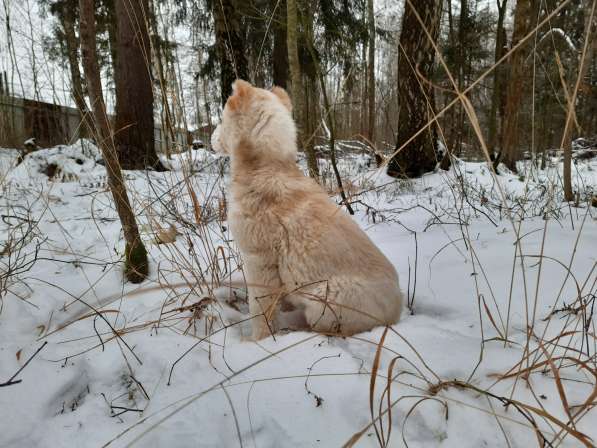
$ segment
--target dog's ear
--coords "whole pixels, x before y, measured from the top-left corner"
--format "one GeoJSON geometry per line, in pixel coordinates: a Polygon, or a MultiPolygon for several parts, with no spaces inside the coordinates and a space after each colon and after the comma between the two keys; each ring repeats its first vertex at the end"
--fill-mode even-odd
{"type": "Polygon", "coordinates": [[[233,94],[229,97],[227,101],[227,105],[231,111],[239,111],[245,108],[249,102],[252,96],[253,90],[253,86],[249,83],[243,80],[239,79],[232,84],[233,94]]]}
{"type": "Polygon", "coordinates": [[[290,98],[288,94],[285,89],[282,88],[277,86],[274,86],[271,90],[273,94],[277,96],[284,106],[291,112],[292,112],[292,103],[290,98]]]}

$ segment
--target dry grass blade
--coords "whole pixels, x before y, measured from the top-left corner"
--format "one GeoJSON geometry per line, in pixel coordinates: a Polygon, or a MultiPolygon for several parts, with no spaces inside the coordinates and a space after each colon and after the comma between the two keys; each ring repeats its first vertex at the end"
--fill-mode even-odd
{"type": "MultiPolygon", "coordinates": [[[[388,367],[386,391],[385,391],[387,399],[387,407],[388,411],[387,416],[388,427],[386,439],[387,444],[389,444],[391,434],[392,430],[392,419],[391,392],[391,388],[394,376],[393,377],[393,372],[395,364],[401,357],[394,357],[391,361],[388,367]]],[[[380,407],[380,416],[381,414],[381,405],[380,407]]]]}
{"type": "Polygon", "coordinates": [[[377,346],[375,355],[372,367],[369,388],[369,403],[372,422],[378,441],[381,447],[386,447],[386,442],[383,436],[383,429],[379,430],[375,422],[376,421],[374,408],[375,392],[375,387],[380,361],[382,349],[383,349],[386,336],[388,332],[388,327],[386,327],[377,346]]]}
{"type": "MultiPolygon", "coordinates": [[[[528,419],[530,418],[530,415],[525,413],[531,413],[541,417],[553,423],[588,448],[595,447],[589,437],[542,409],[510,398],[501,397],[466,382],[455,380],[444,383],[444,387],[449,386],[454,386],[472,390],[478,393],[497,399],[503,403],[512,405],[528,419]]],[[[539,440],[546,440],[540,432],[538,427],[533,421],[533,426],[535,427],[539,440]]]]}
{"type": "Polygon", "coordinates": [[[197,225],[201,225],[202,224],[201,213],[201,207],[197,198],[195,191],[189,186],[189,191],[192,201],[195,220],[197,225]]]}
{"type": "Polygon", "coordinates": [[[417,408],[421,404],[431,400],[440,403],[444,408],[444,414],[446,421],[448,418],[448,407],[446,403],[439,399],[435,397],[422,397],[409,409],[405,416],[402,427],[402,438],[404,445],[408,448],[408,444],[406,438],[406,426],[408,422],[410,417],[417,408]]]}
{"type": "Polygon", "coordinates": [[[502,333],[498,327],[488,306],[483,295],[481,293],[480,297],[483,304],[484,309],[493,327],[498,334],[500,338],[506,341],[506,338],[502,333]]]}
{"type": "Polygon", "coordinates": [[[575,428],[574,420],[570,411],[570,407],[568,401],[560,376],[559,371],[556,367],[550,355],[545,348],[541,342],[538,343],[546,358],[547,363],[554,377],[558,393],[564,409],[569,419],[569,421],[573,428],[575,428]]]}

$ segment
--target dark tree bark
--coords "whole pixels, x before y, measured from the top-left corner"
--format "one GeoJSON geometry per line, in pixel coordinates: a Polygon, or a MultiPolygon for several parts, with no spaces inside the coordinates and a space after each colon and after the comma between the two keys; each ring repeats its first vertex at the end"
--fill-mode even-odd
{"type": "Polygon", "coordinates": [[[167,158],[171,160],[171,146],[176,140],[175,134],[174,130],[175,126],[168,99],[168,89],[164,66],[167,62],[164,54],[163,43],[160,38],[156,15],[155,4],[153,0],[149,0],[149,23],[153,54],[154,65],[157,69],[158,80],[158,84],[160,91],[159,97],[161,101],[160,118],[161,134],[160,138],[165,139],[165,150],[167,158]]]}
{"type": "MultiPolygon", "coordinates": [[[[360,85],[361,105],[359,108],[359,131],[362,135],[366,135],[367,129],[366,130],[368,117],[367,116],[368,112],[367,103],[365,100],[367,97],[368,90],[368,86],[367,77],[363,75],[360,85]]],[[[367,63],[367,55],[368,41],[363,41],[361,53],[362,69],[363,73],[367,73],[368,64],[367,63]]]]}
{"type": "Polygon", "coordinates": [[[75,26],[77,19],[77,0],[68,0],[64,8],[63,13],[60,17],[61,22],[64,33],[65,42],[71,79],[72,97],[78,109],[81,113],[83,118],[89,111],[85,101],[82,75],[79,68],[79,41],[75,31],[75,26]]]}
{"type": "MultiPolygon", "coordinates": [[[[457,83],[459,91],[463,91],[465,87],[465,79],[468,72],[467,67],[467,55],[468,57],[467,43],[469,32],[470,13],[469,12],[468,0],[460,0],[460,12],[458,34],[457,69],[457,83]]],[[[453,141],[453,146],[460,155],[464,139],[465,119],[465,113],[464,108],[460,102],[457,106],[457,121],[455,124],[455,137],[453,141]]]]}
{"type": "MultiPolygon", "coordinates": [[[[307,134],[309,116],[306,112],[306,103],[303,91],[302,72],[299,58],[298,47],[298,23],[297,0],[287,0],[287,42],[288,56],[291,85],[291,96],[293,103],[293,110],[296,122],[299,123],[298,136],[299,144],[299,148],[305,152],[307,160],[308,169],[310,177],[317,179],[319,177],[319,173],[316,155],[312,144],[306,141],[309,136],[307,134]]],[[[307,30],[305,34],[305,38],[309,43],[312,36],[310,32],[311,27],[311,23],[304,23],[307,30]]],[[[314,64],[316,64],[315,58],[313,58],[314,64]]]]}
{"type": "Polygon", "coordinates": [[[151,48],[147,23],[149,16],[148,0],[115,0],[115,12],[117,20],[117,56],[114,71],[116,90],[116,107],[115,134],[116,146],[120,164],[123,169],[143,169],[149,167],[159,170],[164,170],[156,153],[154,138],[154,122],[153,91],[151,71],[151,48]]]}
{"type": "Polygon", "coordinates": [[[579,86],[586,75],[590,64],[590,56],[592,52],[588,51],[591,45],[590,44],[594,38],[593,34],[595,10],[595,2],[590,0],[585,0],[585,40],[582,53],[579,55],[578,76],[572,93],[563,133],[561,147],[564,151],[563,172],[563,181],[564,197],[565,201],[573,201],[574,195],[572,184],[572,151],[573,117],[575,112],[576,102],[579,91],[579,86]]]}
{"type": "MultiPolygon", "coordinates": [[[[342,179],[338,169],[335,149],[336,135],[336,120],[334,107],[331,103],[328,97],[325,82],[324,75],[321,69],[320,63],[315,53],[312,32],[306,32],[306,42],[320,86],[323,98],[324,108],[324,119],[327,123],[329,131],[329,137],[330,159],[335,177],[343,204],[347,209],[350,215],[354,215],[354,211],[344,189],[342,179]]],[[[289,36],[291,36],[291,24],[292,20],[289,15],[289,36]]],[[[294,0],[288,0],[289,7],[294,0]]]]}
{"type": "MultiPolygon", "coordinates": [[[[285,0],[280,0],[275,15],[275,20],[273,32],[273,47],[272,62],[273,84],[281,87],[285,89],[287,88],[289,72],[288,59],[287,35],[286,26],[286,17],[287,13],[285,0]]],[[[275,8],[277,0],[272,2],[275,8]]]]}
{"type": "Polygon", "coordinates": [[[238,0],[217,0],[212,2],[212,9],[214,20],[216,47],[216,54],[219,62],[220,68],[221,102],[223,107],[232,92],[232,85],[235,80],[240,79],[248,80],[248,68],[245,44],[244,27],[239,9],[242,3],[238,0]]]}
{"type": "MultiPolygon", "coordinates": [[[[456,116],[460,106],[460,104],[454,106],[447,112],[445,121],[446,125],[446,144],[451,152],[457,154],[461,148],[457,148],[454,143],[456,131],[456,116]]],[[[446,3],[447,6],[446,11],[448,22],[448,44],[452,47],[456,47],[456,32],[454,22],[454,15],[452,9],[452,0],[448,0],[446,3]]],[[[448,95],[443,97],[448,101],[448,95]]]]}
{"type": "MultiPolygon", "coordinates": [[[[495,152],[497,143],[499,141],[497,125],[497,117],[499,112],[500,118],[503,119],[504,107],[504,72],[503,67],[499,66],[494,70],[493,77],[493,88],[491,106],[489,121],[489,149],[495,152]]],[[[496,41],[494,53],[494,63],[503,57],[506,52],[506,32],[504,26],[504,22],[506,14],[507,0],[497,0],[498,14],[498,18],[496,34],[496,41]]]]}
{"type": "MultiPolygon", "coordinates": [[[[430,121],[431,116],[427,101],[432,105],[435,103],[433,91],[427,80],[431,79],[435,55],[433,46],[418,19],[418,15],[434,41],[438,39],[442,2],[434,0],[407,0],[401,29],[398,70],[398,93],[399,97],[398,126],[396,149],[398,149],[430,121]],[[415,70],[418,70],[425,80],[419,79],[415,70]]],[[[434,169],[436,164],[436,127],[432,125],[407,144],[399,153],[389,161],[387,173],[392,176],[417,177],[434,169]]]]}
{"type": "MultiPolygon", "coordinates": [[[[509,57],[509,70],[504,119],[502,127],[501,151],[500,152],[502,162],[512,171],[516,172],[516,162],[519,158],[518,137],[519,116],[523,98],[525,73],[525,61],[529,53],[529,46],[525,45],[520,48],[509,57]]],[[[527,35],[530,30],[531,18],[531,13],[534,9],[534,0],[518,0],[516,5],[514,19],[514,26],[512,40],[512,46],[514,46],[523,38],[527,35]]]]}
{"type": "Polygon", "coordinates": [[[125,273],[129,281],[136,283],[143,281],[148,271],[148,263],[146,250],[141,240],[134,214],[132,210],[120,168],[111,132],[104,102],[100,77],[100,71],[96,51],[96,38],[94,10],[94,0],[80,0],[80,34],[83,64],[91,103],[98,144],[101,150],[106,166],[108,178],[108,182],[122,226],[126,243],[125,254],[125,273]]]}
{"type": "MultiPolygon", "coordinates": [[[[116,70],[117,58],[117,19],[115,11],[115,0],[102,0],[106,9],[106,26],[108,37],[108,43],[111,61],[112,74],[114,78],[114,71],[116,70]]],[[[114,82],[114,92],[115,98],[118,98],[118,87],[114,82]]]]}

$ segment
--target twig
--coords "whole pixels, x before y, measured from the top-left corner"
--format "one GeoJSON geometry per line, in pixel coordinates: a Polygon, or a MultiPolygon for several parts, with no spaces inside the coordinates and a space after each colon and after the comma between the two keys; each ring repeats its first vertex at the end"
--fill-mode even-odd
{"type": "Polygon", "coordinates": [[[0,383],[0,387],[4,387],[9,386],[23,382],[20,380],[13,381],[19,374],[30,362],[47,344],[49,342],[45,341],[25,363],[24,363],[22,367],[18,369],[16,373],[7,381],[3,383],[0,383]]]}

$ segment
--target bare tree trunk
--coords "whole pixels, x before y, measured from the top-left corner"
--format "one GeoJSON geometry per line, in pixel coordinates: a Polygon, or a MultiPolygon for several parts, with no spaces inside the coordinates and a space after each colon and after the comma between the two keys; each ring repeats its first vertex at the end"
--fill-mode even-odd
{"type": "MultiPolygon", "coordinates": [[[[459,156],[461,148],[457,148],[455,144],[456,125],[455,125],[457,113],[460,105],[455,105],[447,112],[445,121],[446,125],[446,144],[448,147],[449,151],[459,156]]],[[[456,43],[454,20],[454,17],[452,9],[452,0],[448,0],[446,3],[447,7],[448,31],[448,42],[450,46],[455,47],[456,43]]],[[[443,95],[447,102],[449,99],[448,95],[443,95]]]]}
{"type": "MultiPolygon", "coordinates": [[[[469,29],[469,15],[468,0],[460,0],[460,11],[458,35],[458,44],[457,59],[458,63],[457,72],[457,80],[459,92],[464,90],[465,77],[467,61],[467,40],[469,29]]],[[[463,105],[459,102],[457,106],[456,136],[454,146],[459,154],[461,155],[464,138],[465,113],[463,105]]]]}
{"type": "Polygon", "coordinates": [[[208,101],[207,88],[207,82],[205,78],[206,77],[202,77],[202,89],[204,102],[205,112],[207,118],[208,130],[210,136],[214,129],[212,122],[211,110],[210,105],[210,101],[208,101]]]}
{"type": "MultiPolygon", "coordinates": [[[[368,111],[366,98],[368,98],[368,80],[366,76],[361,76],[362,80],[359,82],[360,86],[360,92],[361,98],[359,110],[359,133],[362,135],[366,135],[367,131],[367,123],[368,119],[367,114],[368,111]]],[[[363,41],[361,54],[362,66],[363,73],[368,73],[367,70],[368,66],[367,55],[368,41],[363,41]]]]}
{"type": "Polygon", "coordinates": [[[141,240],[138,229],[128,196],[116,152],[103,97],[99,68],[96,51],[96,38],[94,10],[95,10],[94,0],[80,0],[80,35],[82,54],[82,60],[91,103],[98,144],[102,152],[106,166],[108,178],[108,182],[122,226],[126,243],[125,254],[125,274],[128,280],[134,283],[138,283],[144,280],[148,272],[148,263],[146,250],[141,240]]]}
{"type": "MultiPolygon", "coordinates": [[[[514,172],[517,172],[516,165],[519,156],[518,139],[518,131],[520,110],[522,105],[522,100],[524,89],[524,65],[526,58],[529,53],[528,47],[524,46],[515,51],[510,57],[509,62],[510,66],[505,108],[504,121],[502,126],[501,159],[506,166],[514,172]]],[[[529,32],[531,15],[533,8],[533,0],[517,0],[514,19],[514,27],[512,39],[512,46],[514,46],[529,32]]]]}
{"type": "MultiPolygon", "coordinates": [[[[489,121],[489,147],[491,151],[495,151],[497,142],[499,141],[497,129],[497,119],[498,109],[500,109],[500,116],[503,117],[503,86],[504,82],[503,71],[503,67],[498,67],[494,70],[493,77],[493,88],[489,121]]],[[[494,53],[494,62],[496,62],[506,53],[506,34],[504,26],[504,22],[507,8],[507,0],[497,0],[498,16],[496,35],[496,41],[494,53]]]]}
{"type": "MultiPolygon", "coordinates": [[[[375,108],[375,101],[376,97],[375,88],[375,22],[374,15],[373,0],[367,0],[367,20],[369,39],[367,76],[368,80],[368,118],[367,139],[371,144],[375,146],[375,119],[376,115],[375,108]]],[[[375,152],[375,159],[378,167],[381,165],[382,161],[381,157],[375,152]]]]}
{"type": "MultiPolygon", "coordinates": [[[[198,71],[194,73],[195,89],[195,126],[197,130],[196,138],[200,138],[201,130],[203,125],[201,107],[200,77],[201,73],[198,71]]],[[[202,66],[201,61],[201,52],[197,50],[196,55],[197,59],[196,66],[200,67],[202,66]]],[[[195,46],[195,42],[193,42],[193,46],[195,46]]]]}
{"type": "Polygon", "coordinates": [[[202,126],[202,121],[201,110],[200,103],[201,105],[200,96],[200,92],[199,73],[194,78],[195,83],[194,87],[195,111],[195,121],[194,119],[195,128],[199,131],[202,126]]]}
{"type": "MultiPolygon", "coordinates": [[[[587,122],[586,129],[589,134],[597,134],[597,101],[586,101],[586,108],[587,112],[586,114],[587,122]]],[[[593,40],[591,52],[591,60],[592,64],[591,73],[593,74],[597,74],[597,38],[594,37],[593,40]]],[[[589,97],[592,95],[593,98],[597,97],[597,86],[593,85],[589,85],[585,87],[589,97]]]]}
{"type": "Polygon", "coordinates": [[[274,8],[277,6],[275,13],[276,20],[273,31],[273,46],[272,65],[273,81],[274,85],[287,89],[289,67],[288,66],[288,48],[287,43],[286,20],[287,15],[286,8],[286,0],[274,0],[272,3],[274,8]]]}
{"type": "Polygon", "coordinates": [[[85,101],[82,76],[79,67],[79,43],[75,33],[76,11],[76,0],[68,0],[72,4],[67,4],[61,17],[65,40],[66,48],[68,56],[69,68],[71,79],[72,97],[77,107],[81,112],[83,121],[89,110],[85,101]]]}
{"type": "Polygon", "coordinates": [[[323,119],[327,121],[329,130],[329,136],[330,158],[332,166],[342,201],[350,215],[354,215],[354,211],[346,195],[341,177],[337,167],[335,147],[336,133],[335,113],[334,108],[328,97],[323,73],[319,61],[316,57],[313,45],[313,37],[311,33],[307,37],[307,45],[319,82],[324,102],[324,117],[323,119]]]}
{"type": "Polygon", "coordinates": [[[156,15],[155,4],[153,0],[150,0],[149,8],[149,18],[150,33],[152,41],[153,59],[157,68],[161,102],[160,120],[161,132],[160,134],[161,138],[166,140],[164,145],[167,158],[171,160],[171,152],[170,145],[177,140],[174,131],[174,125],[171,114],[168,99],[167,81],[164,69],[164,58],[161,39],[160,38],[156,15]]]}
{"type": "MultiPolygon", "coordinates": [[[[433,90],[426,80],[431,78],[435,55],[434,48],[417,18],[417,14],[435,42],[439,33],[442,3],[435,0],[408,0],[405,7],[400,38],[398,73],[398,93],[399,97],[398,130],[396,149],[398,149],[430,121],[431,116],[427,101],[432,105],[434,104],[433,90]],[[425,80],[419,79],[415,69],[419,71],[425,80]]],[[[436,127],[431,126],[407,144],[388,164],[388,174],[396,177],[401,176],[416,177],[433,170],[436,164],[436,127]]]]}
{"type": "MultiPolygon", "coordinates": [[[[289,68],[291,81],[291,95],[294,106],[295,118],[297,123],[304,123],[305,118],[309,118],[305,114],[305,103],[303,97],[303,86],[298,51],[298,28],[297,7],[296,0],[287,0],[287,39],[289,68]]],[[[317,161],[313,146],[309,144],[305,144],[305,129],[299,129],[298,138],[300,147],[306,154],[309,175],[316,180],[319,176],[317,161]]]]}
{"type": "MultiPolygon", "coordinates": [[[[117,0],[104,0],[105,6],[107,13],[107,19],[108,42],[110,55],[112,66],[112,72],[114,78],[115,74],[118,56],[117,31],[117,20],[114,2],[117,0]]],[[[118,85],[114,82],[113,84],[114,98],[118,98],[118,85]]]]}
{"type": "Polygon", "coordinates": [[[115,13],[117,20],[117,58],[114,70],[114,76],[117,94],[116,99],[115,140],[120,163],[123,169],[143,169],[147,167],[164,170],[155,150],[154,133],[154,122],[151,47],[147,25],[149,18],[148,0],[115,0],[115,13]]]}
{"type": "Polygon", "coordinates": [[[563,134],[561,147],[563,148],[564,152],[563,176],[564,196],[565,201],[570,201],[574,200],[574,196],[572,188],[571,170],[572,152],[572,136],[574,111],[580,84],[586,75],[589,64],[590,52],[588,51],[592,37],[593,25],[596,2],[595,0],[586,0],[585,17],[585,40],[582,53],[579,59],[578,77],[570,101],[565,125],[563,134]],[[588,7],[592,4],[592,8],[588,7]]]}

